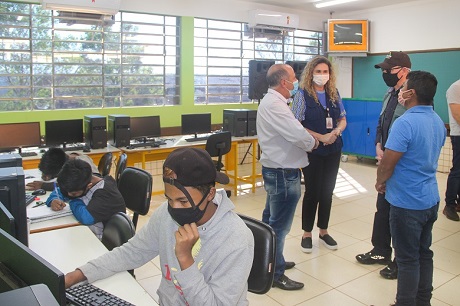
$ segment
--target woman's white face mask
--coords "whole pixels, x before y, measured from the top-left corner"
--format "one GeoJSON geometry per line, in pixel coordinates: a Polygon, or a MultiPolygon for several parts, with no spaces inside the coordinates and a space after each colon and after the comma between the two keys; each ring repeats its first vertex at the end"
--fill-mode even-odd
{"type": "Polygon", "coordinates": [[[314,74],[313,77],[313,81],[316,85],[320,86],[324,86],[329,80],[329,74],[314,74]]]}

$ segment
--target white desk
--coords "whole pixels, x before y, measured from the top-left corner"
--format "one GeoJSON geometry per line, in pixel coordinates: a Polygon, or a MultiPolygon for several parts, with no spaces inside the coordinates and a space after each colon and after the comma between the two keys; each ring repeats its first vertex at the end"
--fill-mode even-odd
{"type": "MultiPolygon", "coordinates": [[[[79,221],[72,215],[74,214],[60,217],[54,219],[37,222],[30,224],[30,232],[35,233],[68,227],[80,225],[79,221]]],[[[25,177],[31,177],[26,179],[25,178],[25,183],[31,182],[35,180],[40,180],[41,172],[37,169],[29,169],[24,171],[25,177]]],[[[44,195],[37,196],[40,200],[45,202],[50,194],[50,192],[48,192],[44,195]]],[[[27,206],[27,212],[34,207],[35,201],[27,206]]],[[[31,192],[30,190],[26,192],[31,192]]]]}
{"type": "MultiPolygon", "coordinates": [[[[84,264],[88,261],[105,253],[107,250],[91,231],[87,226],[77,226],[58,230],[43,232],[30,235],[29,242],[29,246],[32,250],[59,269],[65,274],[84,264]]],[[[128,272],[124,271],[106,279],[95,281],[94,285],[121,298],[138,306],[147,305],[158,305],[131,275],[128,272]]]]}

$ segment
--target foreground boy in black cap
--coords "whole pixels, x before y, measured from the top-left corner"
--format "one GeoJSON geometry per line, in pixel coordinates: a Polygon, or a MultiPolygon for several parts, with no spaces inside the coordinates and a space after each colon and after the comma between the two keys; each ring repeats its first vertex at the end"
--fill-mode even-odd
{"type": "Polygon", "coordinates": [[[233,212],[234,206],[223,190],[216,191],[215,182],[226,184],[230,179],[223,173],[217,172],[212,159],[205,150],[193,148],[182,148],[172,152],[165,161],[163,167],[163,180],[165,184],[165,194],[167,201],[154,211],[148,223],[130,240],[122,246],[113,250],[66,275],[66,288],[86,279],[90,282],[107,277],[117,272],[138,268],[159,255],[163,279],[157,291],[160,305],[248,305],[247,296],[247,280],[252,266],[254,243],[252,233],[241,219],[233,212]]]}

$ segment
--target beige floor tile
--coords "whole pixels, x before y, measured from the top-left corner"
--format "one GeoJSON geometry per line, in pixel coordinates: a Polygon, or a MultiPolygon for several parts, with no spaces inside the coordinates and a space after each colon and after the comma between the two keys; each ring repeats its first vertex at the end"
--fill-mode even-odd
{"type": "Polygon", "coordinates": [[[331,290],[307,301],[297,305],[302,306],[308,306],[329,305],[353,306],[359,306],[364,304],[344,294],[337,290],[331,290]]]}
{"type": "Polygon", "coordinates": [[[459,295],[458,291],[460,287],[460,276],[457,276],[457,277],[440,287],[434,290],[433,295],[436,299],[449,305],[460,305],[460,302],[459,295]]]}

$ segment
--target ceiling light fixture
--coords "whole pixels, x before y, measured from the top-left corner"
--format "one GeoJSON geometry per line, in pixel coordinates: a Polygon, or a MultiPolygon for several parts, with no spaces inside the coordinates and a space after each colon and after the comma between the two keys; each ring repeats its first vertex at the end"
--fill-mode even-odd
{"type": "Polygon", "coordinates": [[[316,4],[315,3],[316,8],[321,8],[335,5],[342,4],[350,2],[356,1],[358,0],[333,0],[331,1],[324,2],[316,4]]]}

